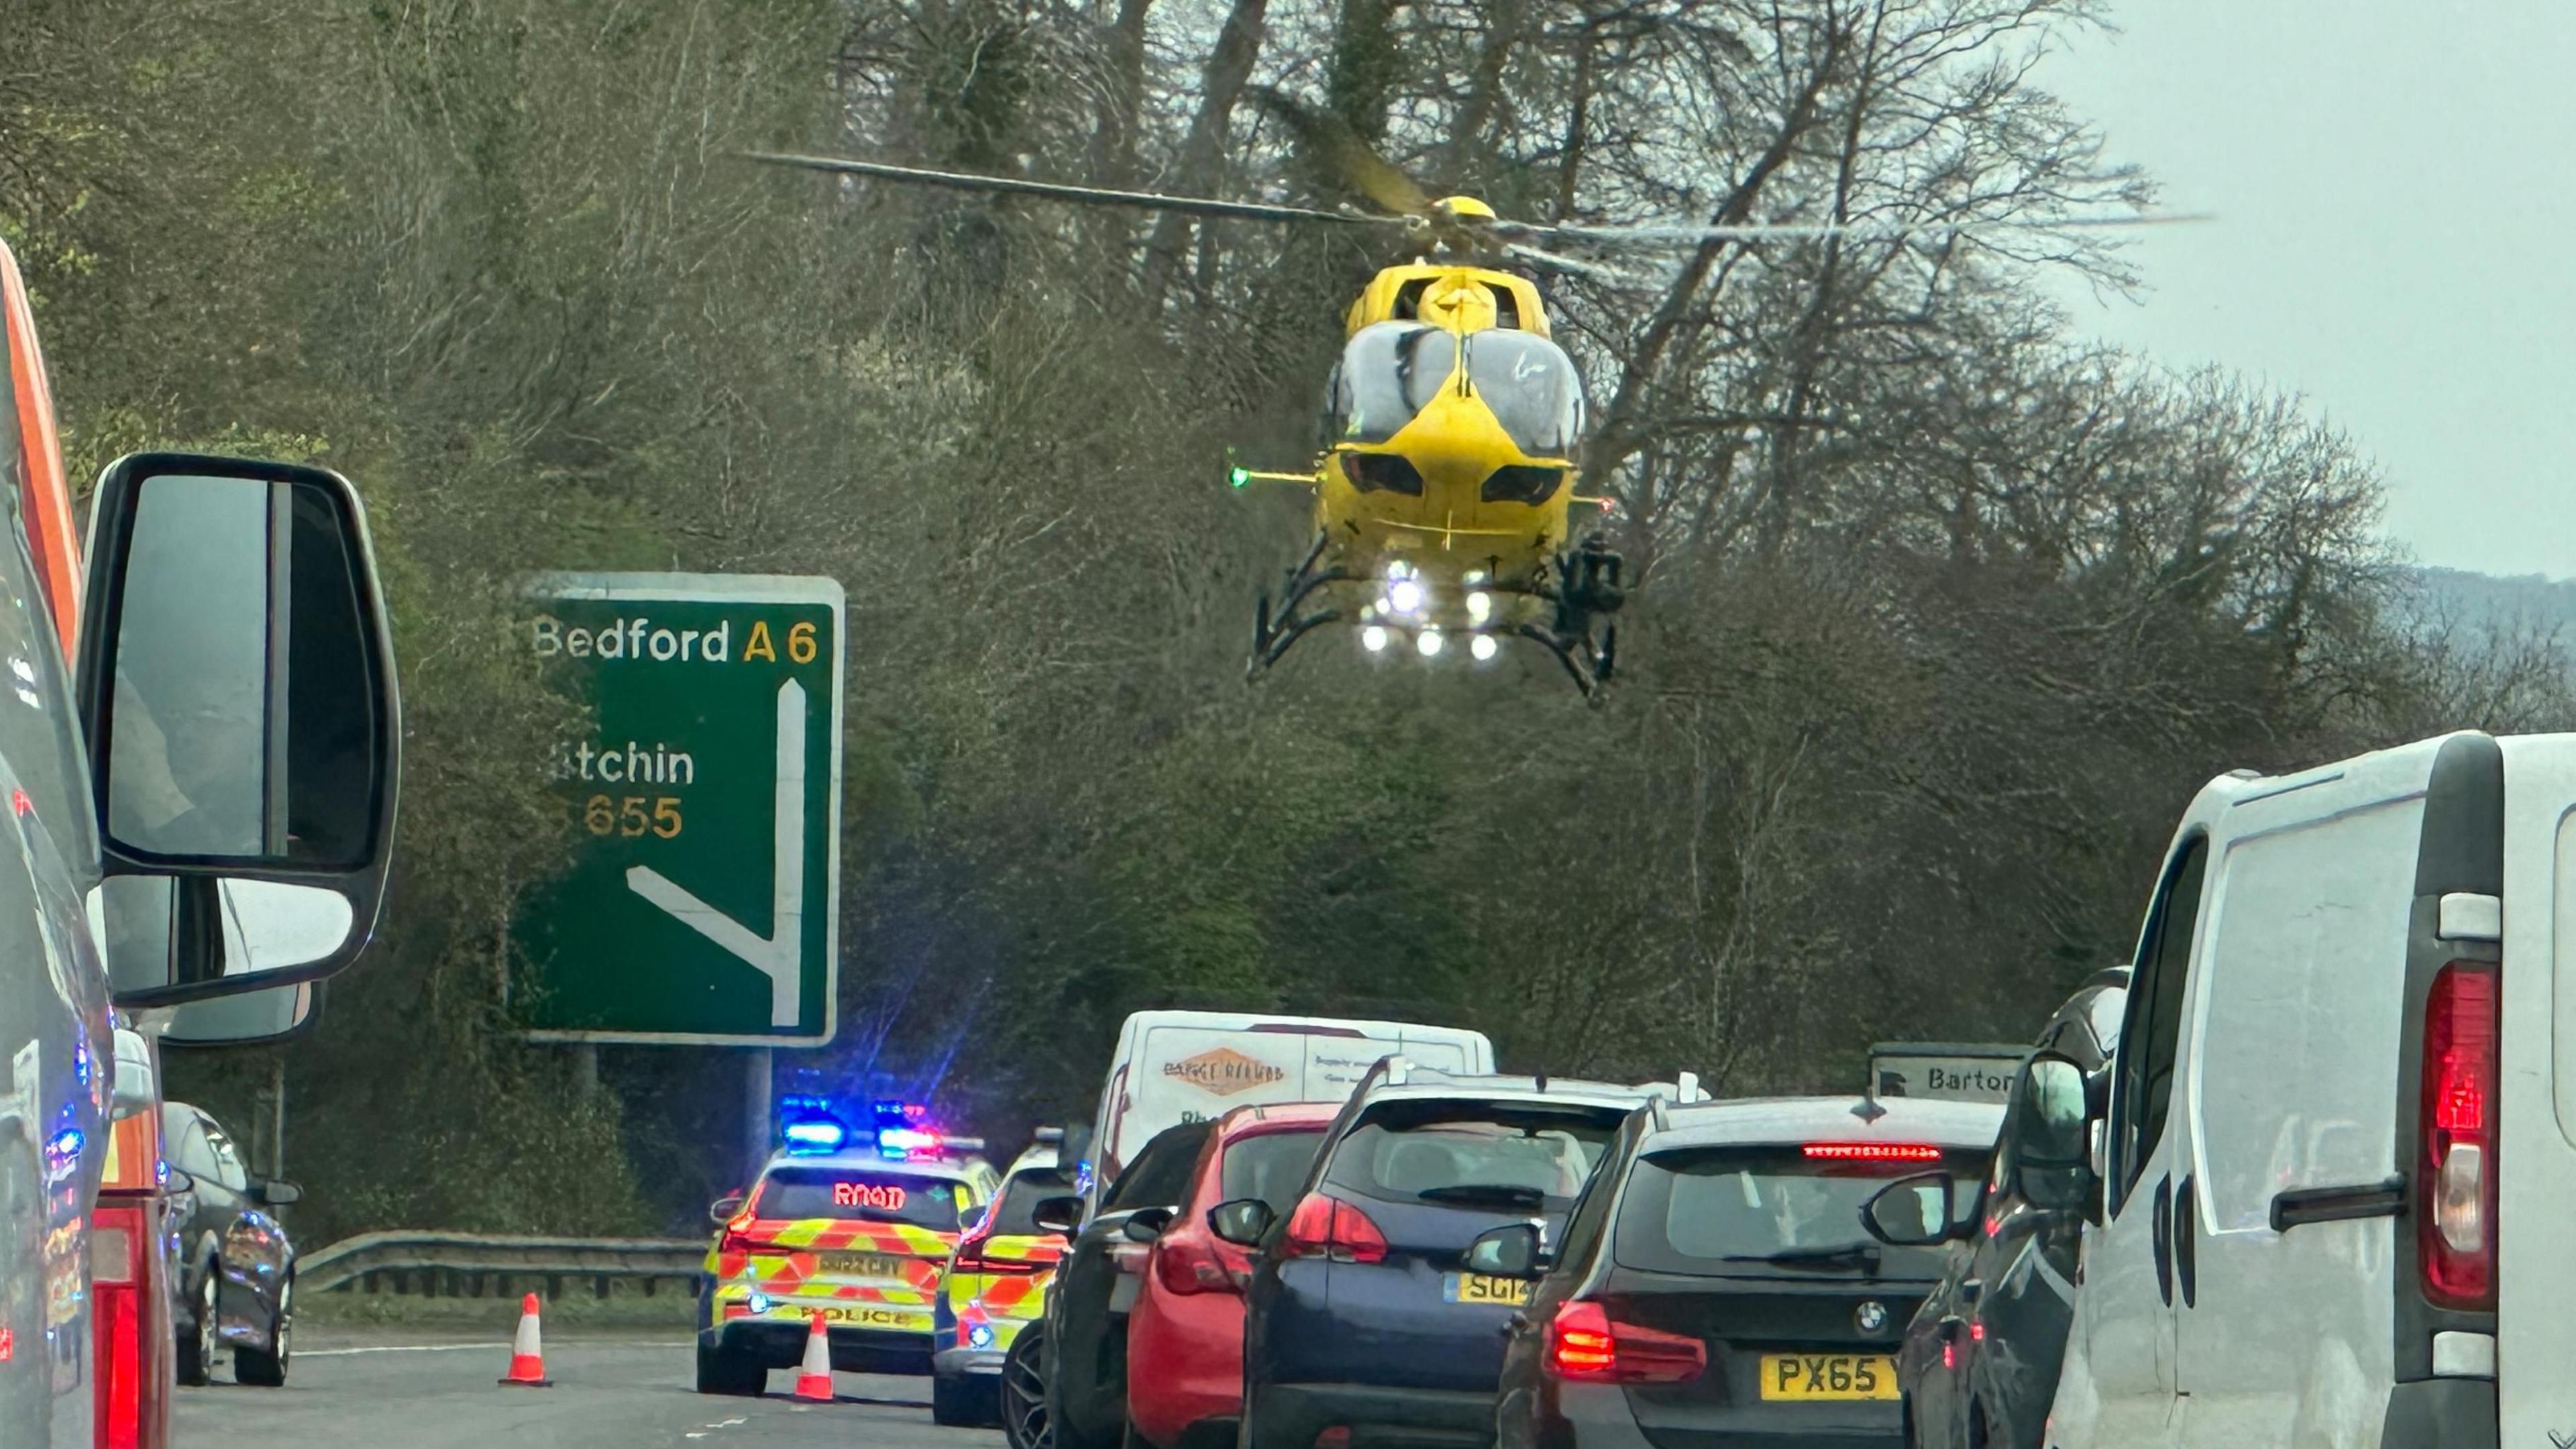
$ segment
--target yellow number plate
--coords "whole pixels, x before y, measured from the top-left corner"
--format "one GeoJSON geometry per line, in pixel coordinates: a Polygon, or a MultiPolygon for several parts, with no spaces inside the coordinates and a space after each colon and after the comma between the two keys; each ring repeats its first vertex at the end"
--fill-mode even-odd
{"type": "Polygon", "coordinates": [[[905,1259],[883,1254],[837,1252],[818,1253],[820,1272],[827,1275],[852,1278],[903,1279],[905,1259]]]}
{"type": "Polygon", "coordinates": [[[1765,1354],[1760,1360],[1762,1400],[1833,1401],[1896,1400],[1900,1395],[1892,1356],[1831,1354],[1765,1354]]]}
{"type": "Polygon", "coordinates": [[[1445,1296],[1449,1301],[1465,1304],[1491,1304],[1516,1307],[1526,1304],[1534,1287],[1530,1281],[1473,1274],[1454,1274],[1445,1279],[1445,1296]]]}

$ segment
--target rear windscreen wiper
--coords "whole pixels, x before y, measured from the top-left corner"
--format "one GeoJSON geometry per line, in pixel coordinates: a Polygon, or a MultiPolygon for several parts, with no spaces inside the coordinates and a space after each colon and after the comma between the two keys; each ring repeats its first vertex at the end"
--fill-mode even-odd
{"type": "Polygon", "coordinates": [[[1497,1184],[1458,1184],[1420,1189],[1414,1195],[1422,1201],[1446,1205],[1496,1206],[1514,1209],[1534,1211],[1545,1207],[1546,1195],[1537,1189],[1524,1186],[1497,1184]]]}
{"type": "Polygon", "coordinates": [[[1880,1263],[1880,1250],[1875,1244],[1856,1243],[1836,1246],[1787,1249],[1770,1254],[1752,1255],[1728,1255],[1721,1261],[1765,1263],[1791,1267],[1840,1268],[1858,1267],[1875,1272],[1880,1263]]]}

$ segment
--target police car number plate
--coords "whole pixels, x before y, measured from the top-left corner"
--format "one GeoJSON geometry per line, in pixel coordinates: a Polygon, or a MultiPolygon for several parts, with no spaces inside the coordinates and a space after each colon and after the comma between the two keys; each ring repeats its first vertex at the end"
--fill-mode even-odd
{"type": "Polygon", "coordinates": [[[1760,1359],[1760,1396],[1763,1400],[1828,1401],[1893,1400],[1900,1398],[1893,1357],[1874,1355],[1821,1354],[1765,1354],[1760,1359]]]}
{"type": "Polygon", "coordinates": [[[826,1252],[818,1255],[820,1272],[838,1277],[899,1279],[903,1277],[903,1259],[885,1254],[841,1252],[826,1252]]]}
{"type": "Polygon", "coordinates": [[[1444,1278],[1444,1298],[1448,1301],[1465,1304],[1491,1304],[1517,1307],[1527,1303],[1534,1286],[1530,1281],[1475,1274],[1450,1274],[1444,1278]]]}

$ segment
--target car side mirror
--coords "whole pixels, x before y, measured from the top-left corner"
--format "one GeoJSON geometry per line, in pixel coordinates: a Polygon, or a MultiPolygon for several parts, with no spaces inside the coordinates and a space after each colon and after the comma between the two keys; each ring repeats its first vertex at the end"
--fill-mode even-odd
{"type": "Polygon", "coordinates": [[[169,1166],[166,1170],[163,1184],[169,1194],[174,1195],[193,1193],[196,1187],[194,1176],[174,1166],[169,1166]]]}
{"type": "Polygon", "coordinates": [[[259,1195],[262,1202],[270,1207],[285,1207],[301,1200],[300,1186],[291,1182],[276,1180],[271,1180],[262,1184],[259,1195]]]}
{"type": "Polygon", "coordinates": [[[1488,1230],[1469,1244],[1462,1266],[1469,1272],[1489,1276],[1517,1279],[1542,1278],[1552,1265],[1542,1243],[1539,1226],[1526,1223],[1514,1223],[1488,1230]]]}
{"type": "Polygon", "coordinates": [[[708,1214],[711,1221],[720,1224],[729,1223],[741,1210],[746,1199],[743,1194],[733,1194],[718,1199],[709,1205],[708,1214]]]}
{"type": "Polygon", "coordinates": [[[1893,1181],[1871,1196],[1860,1210],[1861,1225],[1869,1235],[1890,1246],[1930,1246],[1951,1238],[1957,1226],[1952,1217],[1953,1183],[1946,1171],[1918,1174],[1893,1181]]]}
{"type": "Polygon", "coordinates": [[[1079,1229],[1083,1214],[1083,1201],[1079,1196],[1064,1195],[1043,1199],[1034,1205],[1031,1219],[1040,1228],[1048,1232],[1070,1237],[1079,1229]]]}
{"type": "Polygon", "coordinates": [[[399,702],[386,616],[363,512],[353,486],[328,470],[230,458],[138,453],[109,466],[95,493],[77,684],[107,880],[90,901],[118,1006],[160,1007],[324,978],[356,960],[374,931],[390,862],[399,771],[399,702]]]}
{"type": "Polygon", "coordinates": [[[1242,1247],[1256,1247],[1267,1234],[1275,1221],[1275,1214],[1266,1202],[1258,1198],[1244,1198],[1221,1203],[1208,1210],[1206,1219],[1213,1234],[1221,1240],[1242,1247]]]}
{"type": "Polygon", "coordinates": [[[1176,1208],[1154,1207],[1138,1210],[1129,1215],[1120,1226],[1121,1233],[1131,1242],[1150,1243],[1156,1240],[1176,1215],[1176,1208]]]}

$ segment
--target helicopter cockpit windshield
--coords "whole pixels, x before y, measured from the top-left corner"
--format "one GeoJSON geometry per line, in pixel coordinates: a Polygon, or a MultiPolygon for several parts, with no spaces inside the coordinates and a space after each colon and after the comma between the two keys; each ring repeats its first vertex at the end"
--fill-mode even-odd
{"type": "MultiPolygon", "coordinates": [[[[1401,321],[1374,324],[1353,335],[1333,376],[1326,420],[1331,442],[1382,444],[1411,422],[1456,374],[1460,339],[1444,329],[1401,321]]],[[[1534,459],[1572,459],[1585,421],[1581,379],[1570,357],[1550,340],[1525,332],[1496,328],[1470,333],[1464,339],[1468,381],[1524,456],[1534,459]]]]}
{"type": "Polygon", "coordinates": [[[1486,329],[1467,338],[1467,370],[1470,383],[1524,455],[1540,459],[1572,459],[1579,444],[1584,421],[1584,398],[1580,377],[1571,358],[1551,341],[1527,332],[1486,329]]]}
{"type": "Polygon", "coordinates": [[[1448,331],[1419,323],[1381,322],[1364,328],[1350,338],[1332,379],[1328,424],[1333,441],[1367,444],[1385,443],[1414,419],[1456,372],[1456,339],[1448,331]]]}

